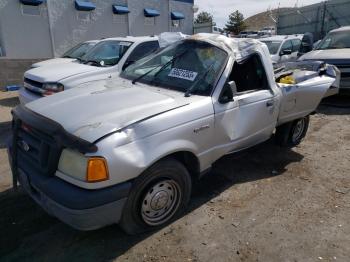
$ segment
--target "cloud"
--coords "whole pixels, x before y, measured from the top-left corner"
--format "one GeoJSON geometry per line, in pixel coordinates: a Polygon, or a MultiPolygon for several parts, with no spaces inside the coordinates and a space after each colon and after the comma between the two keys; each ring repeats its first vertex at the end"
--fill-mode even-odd
{"type": "Polygon", "coordinates": [[[214,20],[219,26],[223,27],[227,21],[230,13],[238,9],[243,14],[245,18],[267,10],[272,9],[278,8],[279,2],[281,7],[293,7],[296,3],[299,7],[307,5],[322,2],[319,0],[296,0],[292,1],[288,0],[218,0],[214,1],[210,0],[194,0],[195,4],[199,6],[199,11],[205,11],[209,12],[214,15],[214,20]]]}

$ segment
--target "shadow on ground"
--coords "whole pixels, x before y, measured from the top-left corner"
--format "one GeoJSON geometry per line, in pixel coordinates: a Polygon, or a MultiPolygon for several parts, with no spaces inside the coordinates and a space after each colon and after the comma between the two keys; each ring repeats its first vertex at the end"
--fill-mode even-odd
{"type": "Polygon", "coordinates": [[[348,94],[340,94],[323,99],[320,105],[317,110],[318,113],[321,113],[327,115],[350,115],[350,95],[348,94]]]}
{"type": "Polygon", "coordinates": [[[12,97],[8,98],[0,99],[0,106],[9,107],[14,108],[12,107],[16,107],[19,103],[19,99],[16,95],[16,97],[12,97]]]}
{"type": "MultiPolygon", "coordinates": [[[[21,191],[16,192],[9,190],[0,193],[0,207],[1,211],[0,222],[0,256],[7,260],[28,260],[73,261],[83,257],[85,261],[101,261],[110,260],[118,257],[138,243],[156,232],[132,236],[127,235],[120,230],[118,226],[110,226],[96,231],[82,232],[72,229],[54,218],[49,216],[36,205],[33,200],[21,191]]],[[[215,164],[212,171],[194,185],[192,199],[187,213],[190,213],[235,184],[264,179],[273,176],[281,175],[286,171],[286,166],[293,162],[298,162],[302,160],[303,156],[291,150],[283,149],[274,145],[271,140],[261,145],[243,153],[225,156],[215,164]]]]}

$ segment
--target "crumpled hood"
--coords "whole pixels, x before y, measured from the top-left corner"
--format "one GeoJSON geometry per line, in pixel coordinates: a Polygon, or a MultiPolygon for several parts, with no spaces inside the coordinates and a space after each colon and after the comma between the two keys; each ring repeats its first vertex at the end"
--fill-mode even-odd
{"type": "Polygon", "coordinates": [[[101,70],[101,68],[77,63],[61,63],[59,64],[55,64],[42,67],[35,68],[27,71],[24,76],[32,80],[44,83],[45,82],[57,82],[66,78],[79,74],[101,70]]]}
{"type": "Polygon", "coordinates": [[[69,63],[75,61],[76,61],[76,59],[70,58],[54,58],[52,59],[46,60],[39,62],[36,63],[32,65],[32,68],[35,68],[45,66],[61,64],[65,63],[69,63]]]}
{"type": "Polygon", "coordinates": [[[305,54],[298,59],[300,60],[319,60],[323,61],[334,60],[349,60],[350,58],[350,48],[346,48],[348,49],[336,49],[318,50],[314,50],[310,52],[305,54]]]}
{"type": "Polygon", "coordinates": [[[122,79],[117,81],[101,81],[80,87],[75,88],[26,104],[27,108],[60,124],[68,132],[89,142],[94,142],[100,138],[112,132],[149,117],[186,105],[188,101],[182,94],[172,98],[167,92],[162,93],[158,92],[157,89],[142,87],[141,84],[133,85],[128,81],[122,79]]]}

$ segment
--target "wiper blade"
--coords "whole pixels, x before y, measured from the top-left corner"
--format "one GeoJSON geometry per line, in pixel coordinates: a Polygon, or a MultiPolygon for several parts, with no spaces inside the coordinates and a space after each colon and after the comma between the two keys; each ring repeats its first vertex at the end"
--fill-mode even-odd
{"type": "Polygon", "coordinates": [[[68,55],[61,57],[64,58],[74,58],[68,55]]]}
{"type": "Polygon", "coordinates": [[[200,82],[204,79],[205,79],[208,74],[212,69],[215,63],[215,60],[209,67],[207,71],[193,84],[192,85],[187,91],[186,91],[184,96],[186,97],[190,97],[191,94],[195,89],[200,82]]]}
{"type": "MultiPolygon", "coordinates": [[[[169,65],[175,61],[177,59],[183,56],[184,54],[188,52],[188,49],[183,52],[175,56],[161,67],[157,73],[155,75],[153,79],[162,71],[169,65]]],[[[156,69],[160,67],[160,65],[159,65],[154,68],[148,71],[142,75],[141,75],[133,80],[132,79],[132,84],[134,84],[152,72],[156,69]]]]}

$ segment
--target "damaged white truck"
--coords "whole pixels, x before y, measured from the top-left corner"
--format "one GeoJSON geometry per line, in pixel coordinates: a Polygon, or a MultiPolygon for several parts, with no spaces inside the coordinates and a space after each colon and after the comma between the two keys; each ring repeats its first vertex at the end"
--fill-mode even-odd
{"type": "Polygon", "coordinates": [[[163,226],[177,218],[189,202],[191,194],[191,183],[211,168],[212,164],[225,154],[232,153],[251,147],[269,139],[274,135],[282,146],[294,146],[300,143],[307,131],[310,114],[314,112],[320,101],[330,89],[337,90],[339,83],[339,72],[336,67],[320,63],[293,64],[280,73],[276,81],[269,52],[266,46],[258,41],[245,39],[233,39],[218,35],[200,34],[178,42],[157,53],[146,57],[129,66],[117,79],[107,81],[95,82],[83,87],[79,87],[17,107],[13,111],[13,139],[9,146],[9,153],[15,186],[19,182],[26,192],[49,213],[75,228],[82,230],[92,230],[118,222],[127,233],[135,233],[163,226]]]}

